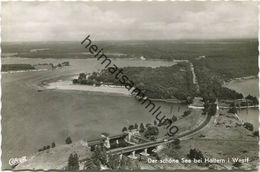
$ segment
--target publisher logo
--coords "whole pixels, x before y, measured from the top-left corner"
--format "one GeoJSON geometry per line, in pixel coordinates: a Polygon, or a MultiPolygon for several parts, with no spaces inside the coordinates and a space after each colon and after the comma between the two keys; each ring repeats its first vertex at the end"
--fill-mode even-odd
{"type": "Polygon", "coordinates": [[[11,166],[15,166],[26,161],[26,156],[24,156],[20,158],[13,158],[9,159],[9,165],[11,166]]]}

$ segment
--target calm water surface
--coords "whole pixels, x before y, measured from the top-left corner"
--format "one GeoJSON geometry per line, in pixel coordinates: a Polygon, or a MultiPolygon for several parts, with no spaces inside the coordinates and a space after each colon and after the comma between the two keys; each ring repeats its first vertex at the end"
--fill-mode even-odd
{"type": "MultiPolygon", "coordinates": [[[[68,135],[74,140],[84,139],[88,140],[99,136],[101,132],[107,132],[111,134],[116,134],[120,133],[123,127],[131,124],[143,122],[148,123],[154,122],[154,117],[141,105],[134,98],[130,97],[89,92],[53,90],[46,90],[38,92],[37,84],[42,80],[69,75],[81,72],[92,72],[103,68],[95,59],[39,59],[17,58],[3,58],[1,63],[26,63],[30,64],[45,63],[52,63],[57,64],[63,61],[69,61],[72,66],[61,69],[50,71],[30,72],[7,74],[2,74],[2,133],[3,140],[2,145],[3,155],[2,153],[3,168],[9,167],[7,161],[13,157],[19,157],[33,153],[44,146],[49,145],[54,141],[56,145],[63,144],[68,135]]],[[[112,61],[120,67],[125,66],[148,66],[153,67],[174,65],[174,62],[160,61],[144,61],[136,59],[115,59],[112,61]]],[[[171,110],[175,111],[174,116],[182,115],[184,110],[188,108],[183,105],[174,105],[163,103],[159,103],[162,107],[163,114],[172,117],[171,110]]]]}
{"type": "MultiPolygon", "coordinates": [[[[258,78],[254,78],[252,79],[248,79],[234,80],[230,82],[227,86],[228,88],[233,89],[240,93],[241,93],[245,96],[249,95],[249,94],[254,96],[259,97],[259,88],[258,86],[259,80],[258,78]]],[[[259,110],[257,109],[251,109],[247,110],[241,110],[238,114],[241,119],[248,122],[252,123],[254,126],[255,130],[258,130],[259,126],[259,110]]]]}

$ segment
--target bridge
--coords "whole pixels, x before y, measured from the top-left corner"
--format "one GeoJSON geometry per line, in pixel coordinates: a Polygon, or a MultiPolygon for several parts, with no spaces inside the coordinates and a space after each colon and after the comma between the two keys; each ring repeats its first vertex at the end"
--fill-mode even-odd
{"type": "MultiPolygon", "coordinates": [[[[196,134],[202,129],[210,123],[210,121],[213,121],[213,116],[207,115],[205,115],[205,120],[199,124],[196,128],[190,130],[179,134],[174,137],[169,138],[169,137],[160,138],[160,140],[152,141],[148,141],[144,143],[123,147],[112,149],[107,151],[107,154],[113,155],[132,154],[128,157],[135,159],[137,158],[135,155],[136,151],[143,151],[141,150],[145,151],[140,154],[147,156],[148,156],[147,150],[150,149],[156,148],[158,146],[162,144],[166,144],[172,142],[177,138],[181,140],[185,140],[190,138],[194,136],[196,134]]],[[[219,109],[221,109],[218,104],[218,100],[216,100],[217,108],[217,112],[214,118],[216,118],[217,117],[219,113],[219,109]]],[[[119,135],[113,136],[109,139],[114,138],[121,138],[128,134],[121,134],[119,135]]]]}
{"type": "MultiPolygon", "coordinates": [[[[118,154],[117,155],[129,153],[140,150],[148,149],[149,148],[153,148],[165,142],[166,141],[160,140],[162,141],[152,141],[145,143],[140,144],[126,147],[114,149],[107,151],[108,154],[114,155],[118,154]]],[[[173,141],[173,137],[171,140],[173,141]]]]}
{"type": "MultiPolygon", "coordinates": [[[[242,109],[257,108],[259,107],[259,105],[255,105],[249,104],[247,103],[252,103],[252,100],[247,99],[243,98],[244,99],[227,100],[221,100],[221,102],[229,104],[234,103],[234,106],[235,104],[237,109],[242,109]],[[248,105],[240,106],[240,103],[242,103],[242,102],[247,104],[248,105]]],[[[201,104],[195,104],[197,103],[193,104],[195,103],[192,104],[188,106],[191,109],[204,109],[203,105],[201,104]]],[[[219,105],[219,109],[230,109],[231,107],[229,106],[219,105]]],[[[196,101],[199,101],[199,98],[197,98],[198,100],[196,101]]],[[[196,100],[196,97],[193,99],[196,100]]]]}
{"type": "MultiPolygon", "coordinates": [[[[246,109],[253,108],[257,108],[260,106],[258,105],[253,105],[251,106],[240,106],[235,108],[240,109],[246,109]]],[[[220,109],[229,109],[232,107],[223,106],[219,106],[220,109]]]]}
{"type": "MultiPolygon", "coordinates": [[[[182,133],[181,133],[175,137],[171,137],[171,138],[168,137],[160,138],[160,140],[154,141],[148,141],[148,142],[130,146],[112,149],[107,151],[106,153],[112,155],[117,155],[130,154],[129,157],[130,158],[135,159],[138,157],[134,155],[136,152],[143,151],[143,152],[139,153],[144,156],[149,156],[148,151],[148,149],[153,149],[162,144],[166,144],[172,142],[177,138],[181,140],[185,140],[190,138],[194,136],[196,134],[202,129],[210,123],[212,119],[212,116],[206,115],[206,119],[197,127],[189,131],[182,133]]],[[[103,144],[105,138],[98,138],[100,139],[90,140],[88,143],[88,145],[93,147],[94,146],[99,144],[103,144]]],[[[124,133],[113,136],[110,136],[110,139],[121,139],[128,135],[126,134],[128,133],[124,133]]],[[[84,157],[80,157],[79,161],[82,162],[86,160],[87,160],[87,158],[83,156],[84,157]]]]}
{"type": "Polygon", "coordinates": [[[195,134],[202,129],[209,123],[212,118],[212,116],[207,115],[205,120],[197,127],[194,129],[181,134],[175,137],[170,138],[166,139],[167,138],[156,141],[151,141],[144,143],[130,146],[126,147],[109,150],[107,152],[108,154],[115,155],[127,154],[131,153],[133,154],[128,157],[135,159],[137,158],[135,155],[136,150],[137,151],[143,150],[145,151],[140,154],[147,156],[148,156],[147,150],[150,148],[154,148],[162,144],[164,144],[172,142],[177,138],[181,140],[187,138],[187,136],[190,136],[195,134]]]}
{"type": "MultiPolygon", "coordinates": [[[[128,147],[123,147],[112,149],[107,151],[107,154],[113,155],[132,154],[128,157],[135,159],[137,158],[135,155],[136,151],[140,151],[144,150],[145,151],[141,153],[141,155],[148,156],[147,150],[150,149],[156,148],[158,146],[162,144],[166,144],[172,142],[177,138],[181,140],[185,140],[190,138],[194,136],[196,134],[202,129],[209,124],[212,118],[212,116],[208,115],[206,115],[206,119],[201,123],[200,122],[199,126],[193,129],[183,133],[181,133],[175,137],[171,137],[171,138],[168,137],[160,138],[160,140],[152,141],[150,141],[143,143],[135,145],[127,146],[128,147]]],[[[112,136],[108,139],[118,139],[126,136],[127,134],[125,133],[114,136],[112,136]]],[[[100,139],[96,139],[98,140],[93,140],[89,142],[90,144],[94,145],[98,143],[101,143],[100,139]]],[[[219,108],[218,101],[216,101],[217,107],[217,112],[216,116],[218,116],[220,107],[219,108]]]]}
{"type": "MultiPolygon", "coordinates": [[[[172,142],[177,138],[181,140],[189,139],[191,137],[196,134],[202,129],[209,124],[213,117],[214,116],[206,115],[206,119],[201,123],[200,122],[199,126],[193,129],[186,132],[180,134],[175,137],[167,138],[166,136],[165,139],[161,138],[161,140],[155,141],[151,141],[144,143],[136,145],[129,146],[127,147],[119,148],[107,151],[108,154],[115,155],[119,155],[124,154],[131,153],[133,154],[128,157],[135,159],[138,158],[135,156],[135,152],[137,151],[144,150],[141,154],[145,156],[148,156],[147,150],[150,148],[154,148],[162,144],[164,144],[172,142]]],[[[216,118],[219,114],[219,110],[220,108],[218,104],[218,100],[216,100],[217,108],[216,118]]]]}
{"type": "MultiPolygon", "coordinates": [[[[239,106],[235,108],[240,109],[246,109],[253,108],[257,108],[260,106],[258,105],[252,105],[250,106],[239,106]]],[[[191,109],[204,109],[204,107],[203,106],[199,106],[189,105],[188,107],[191,109]]],[[[229,109],[232,107],[224,106],[219,106],[219,109],[229,109]]]]}

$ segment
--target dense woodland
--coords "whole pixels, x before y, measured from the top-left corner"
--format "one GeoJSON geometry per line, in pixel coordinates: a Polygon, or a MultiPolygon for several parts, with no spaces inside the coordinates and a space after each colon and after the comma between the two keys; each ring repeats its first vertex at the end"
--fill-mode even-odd
{"type": "MultiPolygon", "coordinates": [[[[243,72],[253,73],[251,67],[257,67],[253,70],[257,70],[258,48],[258,39],[245,39],[223,40],[181,40],[177,41],[172,40],[134,41],[96,41],[93,39],[91,44],[96,44],[99,48],[103,48],[105,53],[109,58],[118,57],[115,53],[125,54],[119,58],[137,57],[143,56],[147,59],[163,59],[168,60],[179,59],[183,60],[184,59],[191,60],[201,56],[206,56],[209,66],[214,70],[221,69],[227,73],[231,72],[233,74],[240,72],[236,71],[237,66],[243,66],[243,72]]],[[[2,49],[3,53],[18,53],[14,56],[20,57],[35,58],[93,58],[95,57],[88,52],[88,49],[84,48],[80,43],[85,38],[83,38],[77,42],[36,42],[2,43],[2,49]],[[32,49],[44,49],[46,50],[30,52],[32,49]]]]}
{"type": "Polygon", "coordinates": [[[200,87],[200,96],[206,99],[213,99],[217,98],[224,99],[239,99],[243,98],[243,95],[240,93],[238,93],[235,91],[225,87],[223,87],[223,82],[224,78],[219,75],[219,74],[215,72],[210,70],[204,62],[204,64],[200,62],[201,60],[198,62],[194,62],[194,64],[195,72],[198,78],[198,83],[200,87]]]}
{"type": "MultiPolygon", "coordinates": [[[[207,100],[214,102],[216,98],[223,99],[239,99],[243,98],[243,95],[235,91],[228,88],[222,86],[223,78],[208,69],[209,68],[204,67],[199,63],[195,63],[195,71],[198,78],[198,83],[200,88],[200,92],[196,92],[195,86],[192,81],[192,75],[189,63],[184,62],[168,67],[160,67],[156,68],[146,67],[127,67],[123,68],[123,74],[127,76],[131,80],[134,82],[135,86],[142,90],[148,98],[154,98],[169,99],[176,98],[180,100],[188,100],[195,96],[200,96],[207,100]]],[[[73,82],[75,84],[82,84],[91,85],[96,84],[94,85],[98,86],[102,84],[107,84],[118,85],[123,86],[118,79],[115,78],[115,74],[111,74],[106,68],[99,73],[93,72],[87,79],[85,74],[81,73],[78,79],[74,79],[73,82]]]]}
{"type": "MultiPolygon", "coordinates": [[[[92,44],[96,44],[99,48],[103,48],[106,55],[110,58],[138,58],[143,55],[147,60],[152,59],[160,59],[173,61],[173,59],[188,60],[193,63],[198,79],[200,90],[199,96],[206,97],[216,97],[224,99],[234,99],[241,98],[242,95],[222,86],[223,82],[234,78],[254,75],[258,75],[258,43],[257,39],[236,39],[232,40],[185,40],[175,41],[171,40],[165,41],[98,41],[92,40],[92,44]]],[[[179,99],[184,99],[195,94],[188,69],[182,64],[172,67],[160,67],[155,69],[142,67],[132,67],[124,68],[124,73],[139,87],[144,90],[147,95],[152,98],[171,98],[176,97],[179,99]],[[186,71],[184,73],[182,69],[186,71]]],[[[2,44],[3,56],[4,58],[6,53],[16,53],[11,57],[44,58],[94,58],[84,46],[80,45],[80,39],[79,42],[63,42],[5,43],[2,44]],[[34,49],[43,49],[38,51],[30,51],[34,49]]],[[[104,72],[99,77],[97,73],[92,75],[94,79],[86,81],[82,80],[82,84],[100,84],[95,80],[108,82],[118,85],[117,81],[114,81],[114,76],[104,72]]]]}
{"type": "MultiPolygon", "coordinates": [[[[92,40],[92,44],[96,44],[99,48],[103,48],[106,55],[110,58],[138,58],[143,56],[147,59],[158,59],[171,60],[175,59],[186,60],[190,60],[195,63],[200,67],[202,66],[214,73],[218,74],[218,76],[224,79],[228,79],[258,74],[258,39],[235,39],[233,40],[182,40],[176,41],[172,40],[164,41],[98,41],[92,40]],[[197,60],[199,56],[206,56],[202,60],[197,60]]],[[[86,48],[80,44],[81,40],[77,42],[36,42],[2,43],[2,57],[5,57],[9,53],[14,53],[13,57],[40,58],[96,58],[90,54],[86,48]],[[34,49],[43,49],[38,51],[31,51],[34,49]]]]}
{"type": "MultiPolygon", "coordinates": [[[[192,82],[192,72],[191,74],[189,63],[177,63],[179,64],[168,67],[160,67],[156,68],[146,67],[127,67],[123,68],[123,74],[129,78],[129,80],[133,81],[135,86],[142,90],[144,94],[150,98],[159,98],[168,99],[172,98],[185,99],[190,96],[194,96],[195,92],[194,86],[192,82]]],[[[95,72],[91,74],[88,79],[83,79],[79,76],[78,80],[74,80],[73,83],[78,83],[91,85],[93,83],[100,83],[118,85],[125,86],[120,83],[118,79],[115,78],[115,74],[113,75],[107,70],[103,70],[100,74],[95,72]]]]}

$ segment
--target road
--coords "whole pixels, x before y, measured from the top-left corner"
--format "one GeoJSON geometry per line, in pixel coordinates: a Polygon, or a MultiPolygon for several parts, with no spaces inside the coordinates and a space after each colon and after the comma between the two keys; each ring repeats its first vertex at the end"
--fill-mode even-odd
{"type": "Polygon", "coordinates": [[[121,154],[128,153],[139,150],[143,150],[143,149],[155,147],[161,144],[169,143],[173,141],[177,138],[179,139],[186,138],[192,136],[202,129],[209,124],[209,123],[212,118],[212,116],[207,115],[206,119],[197,127],[195,129],[188,131],[185,133],[181,134],[174,138],[174,137],[171,138],[166,141],[165,140],[153,141],[148,142],[136,145],[120,148],[115,149],[107,151],[107,153],[109,153],[113,155],[117,154],[121,154]]]}

